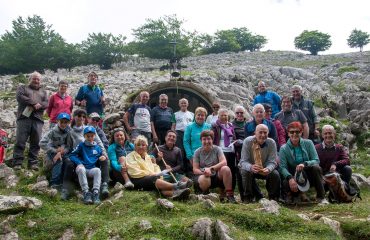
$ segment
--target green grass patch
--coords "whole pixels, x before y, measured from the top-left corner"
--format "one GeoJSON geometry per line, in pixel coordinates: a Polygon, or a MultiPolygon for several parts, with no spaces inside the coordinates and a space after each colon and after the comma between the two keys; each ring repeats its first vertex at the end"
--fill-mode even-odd
{"type": "Polygon", "coordinates": [[[337,71],[338,75],[341,75],[346,72],[353,72],[358,70],[358,67],[350,66],[342,66],[344,67],[340,67],[337,71]]]}
{"type": "Polygon", "coordinates": [[[4,100],[15,99],[16,95],[16,92],[14,91],[7,91],[3,92],[0,92],[0,99],[4,100]]]}

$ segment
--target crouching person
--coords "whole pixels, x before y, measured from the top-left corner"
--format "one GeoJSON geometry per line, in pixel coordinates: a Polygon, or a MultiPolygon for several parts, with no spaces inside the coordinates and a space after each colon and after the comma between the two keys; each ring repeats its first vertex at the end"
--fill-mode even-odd
{"type": "Polygon", "coordinates": [[[221,190],[220,199],[222,199],[226,196],[227,200],[231,203],[237,203],[235,199],[233,190],[232,189],[232,176],[230,168],[227,166],[227,162],[222,150],[219,146],[213,145],[214,133],[210,130],[205,130],[201,132],[200,138],[202,146],[195,151],[193,161],[194,184],[198,186],[203,193],[209,192],[209,189],[218,187],[221,190]]]}
{"type": "Polygon", "coordinates": [[[147,138],[140,134],[136,139],[134,143],[135,147],[134,151],[127,155],[126,159],[126,163],[127,171],[135,189],[141,189],[146,191],[150,191],[158,189],[164,196],[170,198],[174,200],[180,200],[187,199],[190,193],[190,189],[186,187],[186,182],[171,183],[164,181],[161,177],[169,172],[166,170],[161,171],[159,166],[157,164],[153,163],[151,158],[147,152],[148,148],[148,142],[147,138]]]}
{"type": "Polygon", "coordinates": [[[85,204],[100,204],[99,193],[101,182],[101,172],[100,168],[96,166],[98,160],[102,161],[106,161],[106,158],[103,154],[102,149],[98,146],[94,140],[96,132],[94,127],[89,126],[84,129],[84,135],[85,141],[80,143],[74,151],[70,155],[70,159],[73,163],[77,165],[76,169],[76,173],[78,177],[81,188],[83,192],[83,200],[85,204]],[[88,177],[93,177],[93,185],[92,192],[89,192],[88,177]]]}
{"type": "Polygon", "coordinates": [[[280,191],[280,177],[278,172],[276,169],[277,164],[276,161],[277,155],[276,144],[274,140],[267,137],[269,131],[267,126],[263,124],[258,124],[255,131],[255,136],[248,137],[244,140],[241,152],[241,157],[239,165],[240,171],[242,178],[244,197],[244,201],[248,203],[263,198],[263,196],[256,182],[256,178],[266,180],[266,187],[268,192],[269,198],[277,201],[279,199],[280,191]]]}
{"type": "Polygon", "coordinates": [[[70,121],[70,115],[67,113],[60,113],[57,117],[57,124],[44,135],[41,140],[39,144],[42,150],[46,151],[46,157],[45,166],[47,170],[51,169],[51,173],[50,186],[59,190],[61,186],[62,182],[62,168],[63,162],[73,146],[73,141],[69,133],[70,129],[69,125],[70,121]]]}

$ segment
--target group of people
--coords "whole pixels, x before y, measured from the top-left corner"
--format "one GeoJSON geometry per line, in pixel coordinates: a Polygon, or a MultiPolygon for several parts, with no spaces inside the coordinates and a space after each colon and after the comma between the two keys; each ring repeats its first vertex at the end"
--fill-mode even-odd
{"type": "Polygon", "coordinates": [[[219,102],[214,102],[212,106],[213,112],[209,115],[205,108],[197,107],[194,113],[188,111],[189,102],[186,98],[179,99],[179,111],[175,112],[168,106],[168,96],[164,94],[159,95],[159,105],[151,109],[148,105],[150,94],[145,91],[140,93],[138,103],[132,104],[123,117],[124,127],[114,129],[109,142],[101,126],[104,115],[105,99],[104,94],[97,84],[98,76],[92,71],[88,76],[88,83],[80,88],[74,100],[67,92],[68,83],[60,80],[58,91],[49,98],[40,85],[41,76],[37,71],[30,75],[28,85],[18,87],[17,94],[18,107],[16,141],[11,167],[21,170],[26,142],[29,137],[28,168],[38,170],[38,154],[40,147],[46,152],[44,167],[51,172],[50,185],[61,190],[61,199],[68,200],[75,181],[79,183],[83,193],[83,200],[85,204],[99,203],[101,198],[109,197],[109,182],[120,182],[129,189],[158,190],[163,196],[173,199],[187,199],[193,186],[195,192],[206,194],[213,188],[219,188],[220,199],[236,204],[234,192],[237,185],[242,201],[247,203],[257,201],[264,197],[255,179],[265,179],[269,199],[293,202],[297,197],[302,201],[310,201],[305,192],[310,184],[316,188],[316,200],[322,204],[327,204],[323,175],[329,172],[338,172],[344,181],[349,183],[352,173],[348,154],[343,146],[335,143],[335,128],[326,124],[321,130],[312,102],[302,96],[302,87],[296,85],[291,88],[291,94],[281,97],[275,92],[266,90],[266,83],[258,82],[258,93],[254,100],[251,119],[246,119],[246,109],[242,106],[235,107],[234,112],[222,107],[219,102]],[[50,117],[50,130],[42,136],[43,116],[44,109],[50,117]],[[80,106],[72,112],[74,105],[80,106]]]}

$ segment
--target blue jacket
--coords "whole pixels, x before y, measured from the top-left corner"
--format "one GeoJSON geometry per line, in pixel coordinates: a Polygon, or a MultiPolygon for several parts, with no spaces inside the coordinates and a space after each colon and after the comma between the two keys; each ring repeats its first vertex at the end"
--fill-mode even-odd
{"type": "Polygon", "coordinates": [[[93,88],[89,85],[85,85],[81,87],[80,88],[75,99],[79,101],[86,100],[86,110],[88,115],[94,112],[96,112],[100,115],[104,114],[103,113],[103,105],[101,101],[101,97],[104,95],[102,90],[97,86],[93,86],[95,87],[93,88]]]}
{"type": "Polygon", "coordinates": [[[211,129],[211,125],[207,123],[203,123],[202,125],[198,125],[195,121],[187,126],[185,130],[184,135],[183,143],[186,154],[187,159],[191,159],[198,148],[202,146],[200,135],[203,130],[209,130],[211,129]]]}
{"type": "Polygon", "coordinates": [[[259,93],[254,99],[253,105],[260,103],[260,104],[265,103],[267,103],[271,105],[272,109],[272,116],[270,117],[274,118],[275,114],[281,111],[281,99],[279,95],[275,92],[271,91],[266,91],[262,93],[259,93]]]}
{"type": "Polygon", "coordinates": [[[77,149],[73,150],[69,157],[71,161],[75,163],[77,165],[82,164],[84,165],[86,169],[91,169],[95,167],[97,162],[99,158],[103,154],[102,149],[94,142],[91,146],[87,146],[85,142],[81,142],[76,148],[77,149]]]}
{"type": "Polygon", "coordinates": [[[134,145],[128,141],[126,141],[124,147],[121,146],[115,143],[111,144],[108,149],[108,156],[111,163],[112,168],[116,171],[120,172],[122,167],[118,161],[118,159],[122,156],[126,156],[133,151],[134,151],[134,145]]]}
{"type": "MultiPolygon", "coordinates": [[[[268,137],[274,140],[276,144],[277,146],[278,144],[277,132],[275,126],[272,122],[272,121],[265,119],[263,119],[262,123],[268,127],[269,132],[268,137]]],[[[245,133],[245,137],[252,136],[255,134],[255,131],[257,124],[254,118],[253,119],[247,122],[244,127],[245,133]]]]}

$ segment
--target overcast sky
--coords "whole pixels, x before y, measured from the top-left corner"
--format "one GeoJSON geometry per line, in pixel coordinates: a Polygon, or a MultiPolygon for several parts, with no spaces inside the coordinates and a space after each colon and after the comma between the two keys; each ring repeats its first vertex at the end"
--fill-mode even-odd
{"type": "MultiPolygon", "coordinates": [[[[131,30],[144,24],[146,18],[157,19],[162,16],[176,14],[178,18],[186,21],[184,26],[186,30],[212,34],[218,30],[224,30],[236,27],[246,27],[254,33],[262,35],[268,38],[268,44],[261,50],[294,50],[294,38],[304,30],[318,30],[331,35],[332,45],[330,49],[319,54],[341,53],[352,52],[359,50],[349,48],[346,40],[354,28],[370,33],[370,0],[364,0],[127,0],[0,0],[0,34],[12,30],[12,23],[18,16],[27,17],[35,14],[41,16],[46,23],[52,25],[54,30],[60,34],[70,43],[76,43],[86,39],[89,33],[96,32],[112,33],[115,35],[122,34],[132,41],[131,30]]],[[[365,47],[364,51],[370,51],[370,44],[365,47]]]]}

